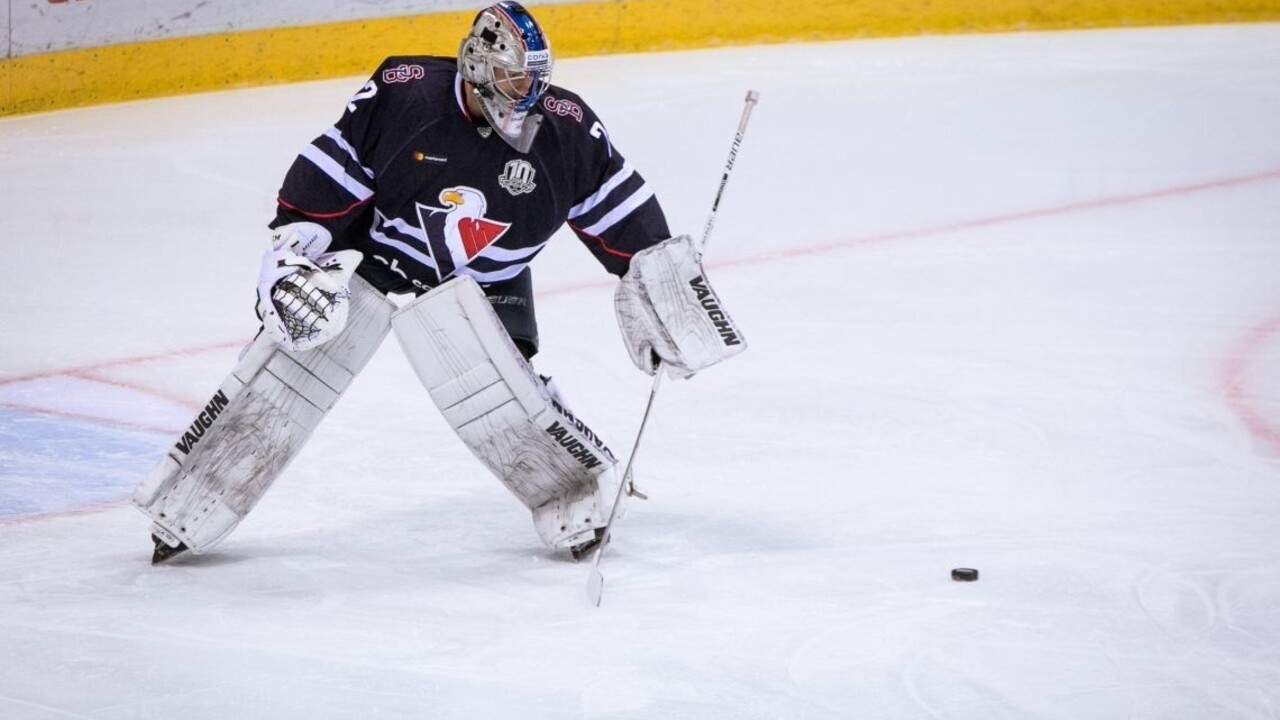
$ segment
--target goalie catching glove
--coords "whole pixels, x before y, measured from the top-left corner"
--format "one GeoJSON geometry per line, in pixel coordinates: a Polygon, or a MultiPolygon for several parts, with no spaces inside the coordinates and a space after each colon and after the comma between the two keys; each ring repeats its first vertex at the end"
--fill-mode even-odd
{"type": "Polygon", "coordinates": [[[320,345],[337,335],[346,324],[350,301],[349,281],[364,255],[355,249],[326,253],[332,239],[330,232],[316,223],[299,222],[281,226],[273,232],[270,247],[264,255],[257,288],[258,300],[256,309],[266,334],[287,349],[301,352],[320,345]]]}
{"type": "Polygon", "coordinates": [[[615,308],[620,329],[631,357],[638,368],[653,376],[661,363],[674,378],[687,378],[746,349],[745,341],[708,282],[692,238],[686,235],[665,241],[633,255],[629,269],[615,293],[615,308]]]}

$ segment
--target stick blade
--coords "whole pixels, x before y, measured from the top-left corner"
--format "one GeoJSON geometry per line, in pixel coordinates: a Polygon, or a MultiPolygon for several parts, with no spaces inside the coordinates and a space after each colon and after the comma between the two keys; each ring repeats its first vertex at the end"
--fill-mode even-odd
{"type": "Polygon", "coordinates": [[[594,606],[599,607],[601,603],[603,590],[604,580],[603,574],[600,570],[600,561],[603,548],[603,544],[596,552],[588,578],[586,590],[588,598],[594,606]]]}
{"type": "Polygon", "coordinates": [[[604,578],[602,574],[597,568],[593,568],[588,577],[587,590],[588,598],[594,606],[599,607],[601,603],[603,590],[604,578]]]}

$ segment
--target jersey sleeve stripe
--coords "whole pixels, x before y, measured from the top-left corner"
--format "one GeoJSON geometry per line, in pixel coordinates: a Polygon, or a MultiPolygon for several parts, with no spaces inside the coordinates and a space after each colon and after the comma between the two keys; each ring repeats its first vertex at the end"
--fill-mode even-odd
{"type": "Polygon", "coordinates": [[[320,213],[308,211],[300,208],[287,201],[282,197],[278,197],[277,201],[281,206],[310,218],[317,219],[334,219],[342,217],[359,207],[363,206],[368,200],[358,200],[340,211],[328,213],[320,213]]]}
{"type": "Polygon", "coordinates": [[[351,158],[354,163],[359,166],[366,176],[372,180],[375,176],[373,170],[362,164],[354,147],[351,146],[336,127],[330,127],[323,135],[329,139],[351,158]]]}
{"type": "Polygon", "coordinates": [[[601,249],[607,253],[618,257],[630,259],[634,254],[618,250],[611,247],[600,237],[596,235],[592,235],[584,230],[569,223],[570,228],[580,235],[589,237],[599,243],[601,249]]]}
{"type": "Polygon", "coordinates": [[[646,185],[638,190],[595,223],[582,230],[588,234],[598,236],[605,232],[622,220],[654,196],[654,191],[646,185]]]}
{"type": "Polygon", "coordinates": [[[323,173],[353,196],[362,201],[367,200],[374,195],[374,191],[349,174],[343,166],[314,145],[307,145],[300,154],[318,168],[323,173]]]}
{"type": "Polygon", "coordinates": [[[571,208],[568,215],[568,219],[575,219],[590,212],[602,203],[607,197],[612,192],[635,173],[634,168],[627,162],[620,170],[611,177],[593,194],[581,203],[571,208]]]}

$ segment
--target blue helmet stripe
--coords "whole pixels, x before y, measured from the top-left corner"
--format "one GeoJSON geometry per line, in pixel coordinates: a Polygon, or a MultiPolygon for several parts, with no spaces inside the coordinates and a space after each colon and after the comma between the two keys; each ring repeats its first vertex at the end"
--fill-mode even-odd
{"type": "Polygon", "coordinates": [[[532,16],[522,5],[516,2],[499,2],[495,7],[510,19],[525,45],[526,51],[537,51],[549,49],[549,45],[544,34],[532,16]]]}

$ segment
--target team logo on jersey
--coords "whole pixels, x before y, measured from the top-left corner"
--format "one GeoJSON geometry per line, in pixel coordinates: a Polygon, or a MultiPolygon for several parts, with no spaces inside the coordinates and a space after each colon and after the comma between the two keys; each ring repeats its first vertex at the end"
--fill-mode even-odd
{"type": "Polygon", "coordinates": [[[545,110],[556,115],[572,117],[579,122],[583,122],[583,112],[581,106],[568,100],[560,99],[548,95],[543,98],[543,106],[545,110]]]}
{"type": "Polygon", "coordinates": [[[382,78],[383,82],[389,84],[410,82],[414,80],[424,79],[425,75],[425,69],[419,65],[402,64],[394,67],[385,69],[382,74],[382,78]]]}
{"type": "Polygon", "coordinates": [[[513,196],[533,192],[537,185],[533,182],[536,171],[528,161],[522,160],[511,160],[506,165],[503,172],[499,178],[499,184],[513,196]]]}
{"type": "Polygon", "coordinates": [[[467,185],[444,189],[437,197],[443,208],[416,203],[419,219],[426,236],[428,249],[442,280],[466,265],[486,248],[499,239],[510,228],[510,224],[486,218],[487,200],[482,192],[467,185]]]}

